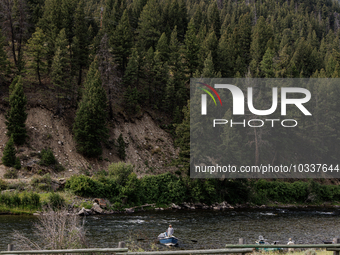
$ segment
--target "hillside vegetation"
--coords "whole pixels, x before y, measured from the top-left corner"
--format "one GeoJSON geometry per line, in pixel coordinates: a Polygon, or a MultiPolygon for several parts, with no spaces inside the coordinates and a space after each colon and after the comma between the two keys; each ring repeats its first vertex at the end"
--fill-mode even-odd
{"type": "MultiPolygon", "coordinates": [[[[195,0],[30,0],[1,0],[0,5],[0,53],[1,139],[2,175],[8,170],[3,166],[21,168],[19,175],[22,179],[35,171],[52,171],[55,176],[69,176],[80,172],[91,175],[102,169],[106,170],[111,162],[126,161],[134,165],[134,172],[141,176],[171,171],[182,178],[188,173],[189,161],[189,122],[189,77],[241,77],[270,78],[327,77],[338,78],[340,74],[340,6],[338,2],[326,0],[298,1],[267,0],[255,1],[219,0],[215,1],[195,0]],[[51,150],[54,160],[40,164],[43,150],[51,150]]],[[[320,118],[313,129],[309,148],[318,148],[319,158],[340,152],[338,130],[340,107],[338,101],[340,90],[336,87],[328,87],[315,92],[327,96],[328,100],[320,102],[313,106],[320,118]],[[323,125],[323,119],[332,119],[327,125],[323,125]]],[[[231,163],[238,164],[243,151],[240,146],[235,146],[234,136],[227,144],[225,149],[231,163]]],[[[291,155],[288,144],[278,148],[272,139],[268,147],[274,153],[278,151],[282,157],[291,155]]],[[[229,187],[232,183],[216,181],[212,189],[215,193],[222,190],[219,185],[229,187]]],[[[209,185],[209,180],[199,180],[200,185],[209,185]]],[[[305,151],[302,142],[294,149],[305,151]]],[[[263,143],[258,150],[265,150],[268,144],[263,143]]],[[[183,195],[192,201],[201,199],[183,195]]],[[[247,157],[250,165],[254,163],[252,157],[247,157]]],[[[226,194],[213,199],[225,199],[226,194]]],[[[284,159],[277,156],[277,163],[284,159]]],[[[190,182],[184,186],[190,187],[190,182]]]]}

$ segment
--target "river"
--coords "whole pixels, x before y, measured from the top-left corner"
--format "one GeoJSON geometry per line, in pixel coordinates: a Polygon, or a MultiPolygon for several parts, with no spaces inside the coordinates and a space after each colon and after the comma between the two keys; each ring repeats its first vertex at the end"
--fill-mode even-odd
{"type": "MultiPolygon", "coordinates": [[[[167,229],[169,223],[171,223],[175,231],[174,235],[180,238],[178,249],[194,249],[223,248],[226,243],[237,243],[240,237],[245,238],[247,243],[254,243],[258,236],[262,235],[270,241],[278,241],[285,244],[290,237],[297,243],[320,243],[324,240],[329,240],[340,235],[340,214],[338,209],[319,209],[314,210],[280,209],[217,211],[202,210],[188,211],[151,211],[126,214],[95,216],[86,217],[85,224],[90,247],[117,247],[118,241],[126,241],[131,245],[149,249],[151,245],[163,249],[161,245],[156,243],[156,237],[167,229]],[[196,243],[190,240],[197,240],[196,243]]],[[[19,230],[28,235],[32,236],[33,224],[38,219],[34,216],[22,216],[0,215],[0,250],[5,250],[8,243],[15,243],[11,236],[12,230],[19,230]]]]}

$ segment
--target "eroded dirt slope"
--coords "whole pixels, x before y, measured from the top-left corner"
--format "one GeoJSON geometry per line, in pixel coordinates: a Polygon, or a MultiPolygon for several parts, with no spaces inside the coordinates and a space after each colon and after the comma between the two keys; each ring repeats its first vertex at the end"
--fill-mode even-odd
{"type": "MultiPolygon", "coordinates": [[[[20,157],[23,167],[19,174],[20,178],[28,178],[41,167],[38,165],[39,159],[37,155],[43,148],[51,148],[57,160],[64,166],[66,170],[58,174],[54,174],[54,177],[67,177],[73,174],[86,171],[93,173],[101,169],[106,169],[110,163],[120,161],[117,155],[117,150],[115,146],[116,141],[121,133],[127,146],[126,151],[127,157],[125,162],[129,162],[135,166],[134,170],[138,176],[142,176],[146,174],[154,174],[163,173],[169,171],[173,172],[177,168],[169,166],[171,160],[177,157],[177,152],[174,146],[171,136],[157,125],[149,114],[145,113],[140,118],[129,121],[123,119],[118,119],[109,125],[110,131],[110,143],[103,145],[103,152],[102,159],[88,159],[76,152],[76,145],[72,135],[72,126],[64,119],[60,117],[55,117],[51,111],[40,107],[36,107],[28,110],[28,116],[26,124],[29,136],[28,145],[18,147],[18,156],[20,157]],[[24,170],[28,167],[29,171],[24,170]]],[[[4,148],[7,141],[5,119],[4,114],[0,113],[0,158],[2,157],[4,148]]],[[[7,168],[0,163],[0,177],[2,178],[7,168]]]]}

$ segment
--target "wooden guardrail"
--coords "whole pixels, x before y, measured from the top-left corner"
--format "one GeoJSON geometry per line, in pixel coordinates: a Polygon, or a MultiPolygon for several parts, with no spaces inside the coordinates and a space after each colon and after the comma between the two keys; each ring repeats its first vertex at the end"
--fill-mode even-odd
{"type": "Polygon", "coordinates": [[[34,250],[18,251],[14,251],[14,247],[12,243],[8,245],[8,251],[1,251],[0,255],[7,255],[30,254],[58,254],[81,253],[115,253],[115,255],[173,255],[196,254],[216,254],[239,253],[250,253],[254,250],[252,248],[230,249],[218,249],[196,250],[180,250],[164,251],[128,252],[128,248],[125,248],[125,242],[119,242],[118,248],[101,248],[79,249],[55,250],[34,250]]]}
{"type": "Polygon", "coordinates": [[[129,252],[127,247],[125,249],[125,242],[119,242],[118,248],[101,248],[79,249],[55,250],[37,250],[15,251],[13,245],[8,245],[8,251],[1,251],[0,255],[35,254],[58,254],[81,253],[115,253],[115,255],[174,255],[197,254],[220,254],[239,253],[237,254],[252,253],[255,248],[317,248],[325,249],[328,251],[333,251],[335,255],[339,255],[340,249],[340,239],[337,238],[333,239],[334,244],[293,244],[289,245],[281,244],[272,245],[266,244],[244,244],[244,239],[241,238],[239,241],[240,244],[227,244],[225,249],[217,249],[195,250],[182,250],[160,251],[133,252],[129,252]]]}
{"type": "Polygon", "coordinates": [[[333,251],[333,255],[340,255],[340,240],[339,238],[335,238],[332,240],[334,244],[281,244],[277,244],[273,245],[269,244],[245,244],[244,238],[240,238],[239,240],[239,244],[226,244],[225,248],[234,249],[259,248],[259,249],[264,248],[289,248],[287,249],[294,248],[299,248],[304,249],[302,248],[313,249],[325,249],[328,251],[333,251]]]}
{"type": "Polygon", "coordinates": [[[241,249],[216,249],[196,250],[183,250],[163,251],[153,251],[147,252],[149,251],[143,252],[134,252],[122,253],[118,253],[115,255],[174,255],[193,254],[218,254],[237,253],[252,253],[254,249],[250,248],[245,248],[241,249]]]}
{"type": "Polygon", "coordinates": [[[1,251],[0,254],[4,255],[31,254],[58,254],[81,253],[114,253],[117,255],[173,255],[194,254],[216,254],[239,253],[250,253],[254,250],[252,248],[240,249],[222,249],[200,250],[185,250],[163,251],[129,252],[127,248],[106,248],[102,249],[98,248],[91,249],[79,249],[57,250],[37,250],[15,251],[1,251]]]}
{"type": "Polygon", "coordinates": [[[331,248],[340,248],[340,244],[301,244],[287,245],[275,244],[277,245],[258,244],[252,244],[236,245],[228,244],[227,243],[226,248],[232,249],[239,248],[324,248],[322,249],[331,248]]]}
{"type": "Polygon", "coordinates": [[[5,254],[9,255],[18,254],[59,254],[78,253],[114,253],[121,252],[121,254],[127,254],[128,250],[128,248],[94,248],[90,249],[77,249],[49,250],[36,250],[16,251],[1,251],[0,254],[5,254]]]}

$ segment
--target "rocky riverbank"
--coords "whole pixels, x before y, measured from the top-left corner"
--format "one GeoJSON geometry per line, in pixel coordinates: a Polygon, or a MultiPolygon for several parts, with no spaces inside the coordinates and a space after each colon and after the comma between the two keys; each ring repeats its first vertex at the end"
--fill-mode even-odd
{"type": "MultiPolygon", "coordinates": [[[[185,210],[189,211],[196,210],[211,210],[218,211],[223,210],[246,209],[271,209],[288,208],[292,209],[321,208],[340,208],[340,205],[336,205],[328,203],[325,203],[317,205],[290,204],[282,204],[276,203],[272,205],[252,205],[249,203],[232,205],[225,201],[220,203],[216,203],[209,205],[202,203],[191,203],[185,202],[181,204],[177,204],[173,203],[166,207],[156,207],[155,204],[147,204],[124,209],[122,210],[112,210],[112,206],[108,200],[104,199],[97,198],[92,200],[92,208],[88,208],[82,207],[81,209],[72,205],[67,206],[70,214],[76,214],[80,216],[102,215],[106,215],[127,213],[131,213],[143,211],[153,210],[158,211],[170,210],[174,211],[181,210],[185,210]]],[[[43,212],[38,211],[32,214],[39,215],[43,212]]]]}

